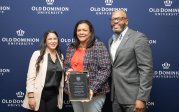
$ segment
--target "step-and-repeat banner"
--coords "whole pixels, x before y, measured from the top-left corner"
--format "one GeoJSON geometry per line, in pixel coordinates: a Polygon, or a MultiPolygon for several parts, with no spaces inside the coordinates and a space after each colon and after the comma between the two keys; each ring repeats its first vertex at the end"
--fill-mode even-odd
{"type": "MultiPolygon", "coordinates": [[[[21,107],[25,93],[26,79],[26,75],[30,58],[34,50],[38,49],[44,32],[49,29],[53,29],[57,31],[59,35],[62,52],[65,56],[67,45],[74,41],[73,38],[73,31],[75,23],[79,20],[84,19],[90,20],[94,26],[96,34],[105,44],[107,47],[107,42],[112,33],[109,19],[113,11],[121,9],[125,11],[128,15],[129,23],[129,27],[144,33],[148,36],[153,53],[154,67],[154,71],[153,78],[154,78],[152,91],[150,100],[147,104],[147,108],[149,112],[179,112],[179,39],[179,0],[0,0],[0,112],[25,112],[25,110],[21,107]]],[[[64,101],[63,112],[73,112],[71,104],[67,96],[64,96],[64,101]]],[[[105,104],[103,108],[103,112],[112,112],[110,99],[108,94],[105,104]]]]}

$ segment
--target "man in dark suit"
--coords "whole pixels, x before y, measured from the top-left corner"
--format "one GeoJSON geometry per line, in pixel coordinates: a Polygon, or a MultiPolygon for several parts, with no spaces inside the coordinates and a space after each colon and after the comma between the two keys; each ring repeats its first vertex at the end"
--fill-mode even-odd
{"type": "Polygon", "coordinates": [[[112,37],[108,40],[109,47],[112,63],[112,87],[111,96],[113,107],[113,112],[142,112],[146,111],[145,109],[145,105],[149,98],[152,86],[153,65],[152,60],[152,55],[149,43],[147,37],[143,34],[141,33],[128,28],[128,21],[127,16],[125,12],[121,10],[120,10],[113,12],[111,18],[111,27],[114,33],[112,37]]]}

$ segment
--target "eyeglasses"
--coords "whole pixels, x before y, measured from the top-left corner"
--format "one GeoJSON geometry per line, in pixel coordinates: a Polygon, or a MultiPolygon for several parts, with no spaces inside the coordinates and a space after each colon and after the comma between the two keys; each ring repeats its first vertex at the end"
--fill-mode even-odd
{"type": "Polygon", "coordinates": [[[124,17],[118,17],[116,18],[111,18],[110,20],[113,22],[117,21],[118,22],[122,21],[128,18],[124,17]]]}

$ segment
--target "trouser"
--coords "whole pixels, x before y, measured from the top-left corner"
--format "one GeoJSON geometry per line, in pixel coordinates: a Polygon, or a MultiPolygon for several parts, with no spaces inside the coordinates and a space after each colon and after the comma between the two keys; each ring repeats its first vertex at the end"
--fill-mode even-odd
{"type": "MultiPolygon", "coordinates": [[[[59,95],[55,93],[53,89],[52,91],[50,90],[43,90],[41,99],[40,104],[39,110],[36,112],[58,112],[59,110],[57,106],[58,103],[57,99],[57,95],[59,95]]],[[[30,112],[35,112],[37,111],[29,110],[27,111],[30,112]]]]}
{"type": "Polygon", "coordinates": [[[99,96],[93,97],[91,101],[87,102],[73,101],[72,100],[72,104],[74,111],[75,112],[101,112],[102,110],[103,105],[105,101],[106,96],[104,95],[99,96]]]}
{"type": "MultiPolygon", "coordinates": [[[[113,112],[134,112],[135,105],[133,104],[120,104],[117,99],[115,95],[114,101],[112,103],[113,112]]],[[[142,112],[146,112],[146,108],[145,110],[142,112]]]]}

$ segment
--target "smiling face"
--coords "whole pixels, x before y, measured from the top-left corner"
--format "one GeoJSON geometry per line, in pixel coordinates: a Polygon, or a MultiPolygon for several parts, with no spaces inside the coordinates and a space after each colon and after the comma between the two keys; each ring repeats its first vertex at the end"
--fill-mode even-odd
{"type": "Polygon", "coordinates": [[[76,35],[77,33],[77,37],[79,40],[81,45],[82,44],[87,44],[87,43],[91,36],[91,34],[88,24],[84,23],[82,23],[78,25],[76,35]]]}
{"type": "Polygon", "coordinates": [[[111,27],[114,32],[118,34],[119,34],[125,29],[128,24],[128,21],[126,13],[123,11],[120,10],[113,12],[111,18],[111,27]]]}
{"type": "Polygon", "coordinates": [[[49,33],[47,36],[46,41],[47,48],[50,50],[55,50],[58,45],[58,39],[57,35],[53,33],[49,33]]]}

